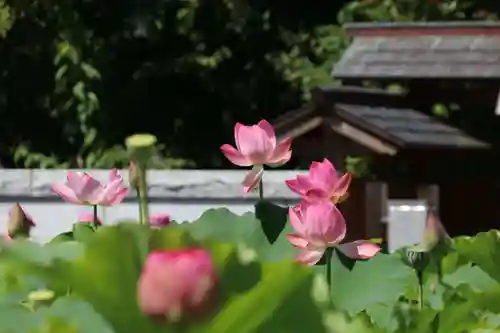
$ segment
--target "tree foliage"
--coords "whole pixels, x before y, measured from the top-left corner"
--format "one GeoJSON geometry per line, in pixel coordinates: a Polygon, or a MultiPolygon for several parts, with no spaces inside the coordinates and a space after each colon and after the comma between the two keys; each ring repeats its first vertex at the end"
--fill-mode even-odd
{"type": "Polygon", "coordinates": [[[256,0],[154,0],[100,1],[94,0],[57,2],[50,0],[1,0],[0,5],[0,111],[3,121],[0,125],[0,159],[5,167],[98,167],[123,166],[126,162],[126,154],[121,144],[126,136],[136,132],[154,133],[163,145],[158,167],[228,167],[217,152],[220,142],[231,140],[234,121],[252,123],[263,117],[271,119],[287,110],[296,108],[308,98],[309,89],[320,84],[334,83],[329,74],[332,65],[338,58],[347,42],[338,24],[355,21],[417,21],[497,18],[500,9],[497,3],[484,0],[429,0],[423,1],[393,0],[334,1],[319,3],[256,0]]]}
{"type": "Polygon", "coordinates": [[[270,118],[301,104],[311,86],[331,81],[327,69],[345,42],[340,29],[332,24],[342,2],[309,6],[305,2],[226,0],[215,1],[189,0],[67,1],[63,3],[47,0],[11,0],[4,3],[0,11],[0,54],[2,58],[0,84],[0,111],[2,115],[0,156],[5,166],[32,167],[100,167],[119,166],[126,162],[126,155],[121,146],[124,137],[136,132],[154,133],[163,145],[161,167],[219,167],[223,162],[217,152],[218,144],[231,138],[234,121],[253,122],[262,117],[270,118]]]}

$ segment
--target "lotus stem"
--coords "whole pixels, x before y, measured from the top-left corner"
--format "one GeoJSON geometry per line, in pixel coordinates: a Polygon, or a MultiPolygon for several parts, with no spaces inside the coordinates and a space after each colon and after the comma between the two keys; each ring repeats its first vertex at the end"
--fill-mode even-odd
{"type": "Polygon", "coordinates": [[[418,284],[419,300],[418,299],[420,309],[423,309],[424,307],[424,291],[423,272],[419,270],[415,270],[417,275],[418,284]]]}
{"type": "Polygon", "coordinates": [[[139,202],[139,210],[140,216],[139,220],[140,224],[149,224],[149,201],[148,194],[147,173],[146,166],[141,163],[138,166],[138,170],[139,174],[138,181],[137,193],[139,202]]]}
{"type": "Polygon", "coordinates": [[[264,200],[264,188],[263,179],[260,179],[258,187],[259,197],[260,200],[264,200]]]}
{"type": "Polygon", "coordinates": [[[143,213],[143,204],[141,198],[141,192],[139,188],[139,186],[134,186],[135,192],[136,192],[136,196],[138,203],[138,216],[139,224],[144,224],[145,222],[143,219],[144,214],[143,213]]]}
{"type": "Polygon", "coordinates": [[[149,224],[148,188],[146,176],[148,162],[156,153],[155,147],[157,140],[155,136],[150,134],[146,134],[136,134],[129,137],[125,140],[125,144],[129,152],[132,163],[129,169],[131,173],[130,181],[136,189],[139,202],[139,220],[140,224],[149,224]]]}
{"type": "Polygon", "coordinates": [[[93,205],[93,224],[95,228],[97,228],[99,224],[98,219],[98,207],[97,205],[93,205]]]}
{"type": "MultiPolygon", "coordinates": [[[[439,258],[436,263],[437,273],[437,284],[439,284],[442,282],[443,272],[443,262],[442,257],[439,257],[439,258]]],[[[439,331],[440,319],[440,313],[437,313],[436,317],[432,324],[433,324],[432,327],[434,333],[436,333],[439,331]]]]}
{"type": "Polygon", "coordinates": [[[331,285],[332,287],[331,274],[332,269],[331,262],[332,257],[334,250],[334,248],[327,248],[325,252],[325,276],[327,283],[329,295],[331,295],[332,290],[331,285]]]}

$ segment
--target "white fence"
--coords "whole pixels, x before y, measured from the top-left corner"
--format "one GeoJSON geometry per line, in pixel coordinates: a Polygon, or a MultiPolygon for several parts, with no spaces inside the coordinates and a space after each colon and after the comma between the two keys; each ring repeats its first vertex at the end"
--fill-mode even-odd
{"type": "MultiPolygon", "coordinates": [[[[247,171],[219,170],[153,170],[148,172],[150,203],[150,213],[166,212],[176,221],[192,221],[199,217],[202,212],[210,208],[225,207],[236,213],[241,214],[252,210],[257,198],[256,193],[244,194],[240,183],[247,171]]],[[[61,232],[68,231],[80,212],[91,211],[89,207],[72,205],[64,202],[51,190],[51,184],[66,181],[66,170],[16,169],[1,169],[0,174],[0,231],[5,230],[9,209],[17,202],[21,203],[26,212],[31,215],[37,226],[32,231],[33,239],[40,241],[46,241],[61,232]]],[[[283,205],[295,204],[298,200],[296,195],[288,189],[284,181],[293,178],[297,175],[297,171],[267,171],[264,175],[265,188],[265,196],[274,202],[283,205]]],[[[132,190],[122,204],[112,207],[102,208],[99,213],[104,224],[111,224],[118,220],[137,219],[138,211],[135,197],[132,190]]],[[[101,181],[107,181],[108,170],[74,170],[85,171],[101,181]]],[[[120,172],[128,185],[128,170],[120,172]]]]}

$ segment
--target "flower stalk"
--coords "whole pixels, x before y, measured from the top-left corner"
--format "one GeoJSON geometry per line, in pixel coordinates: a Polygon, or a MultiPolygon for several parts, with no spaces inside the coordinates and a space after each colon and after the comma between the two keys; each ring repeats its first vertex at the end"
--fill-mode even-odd
{"type": "Polygon", "coordinates": [[[149,224],[149,203],[147,178],[146,166],[139,164],[138,167],[139,178],[138,179],[138,185],[137,190],[136,188],[139,203],[140,221],[141,224],[149,224]]]}
{"type": "Polygon", "coordinates": [[[129,168],[129,182],[131,186],[135,189],[138,202],[139,214],[139,224],[145,224],[149,223],[149,205],[147,177],[147,170],[145,163],[131,161],[129,168]]]}
{"type": "Polygon", "coordinates": [[[97,228],[100,224],[98,216],[98,207],[97,205],[93,205],[93,224],[94,228],[97,228]]]}
{"type": "Polygon", "coordinates": [[[427,267],[430,261],[430,255],[428,251],[424,248],[418,246],[414,246],[406,251],[406,258],[407,262],[413,269],[417,277],[418,291],[418,301],[420,309],[423,309],[424,305],[424,288],[423,273],[427,267]]]}
{"type": "Polygon", "coordinates": [[[424,291],[423,272],[417,270],[416,273],[418,281],[419,299],[419,305],[420,309],[423,309],[424,307],[424,291]]]}
{"type": "Polygon", "coordinates": [[[260,179],[258,187],[259,194],[259,198],[260,200],[264,200],[264,186],[263,179],[260,179]]]}
{"type": "Polygon", "coordinates": [[[334,250],[334,248],[327,248],[325,252],[325,276],[327,283],[329,294],[331,294],[332,290],[332,265],[331,261],[334,250]]]}
{"type": "Polygon", "coordinates": [[[139,203],[139,224],[149,224],[149,203],[147,177],[147,169],[149,162],[156,152],[155,146],[157,141],[156,136],[149,134],[137,134],[131,136],[126,139],[126,145],[130,155],[131,160],[130,169],[130,183],[136,190],[139,203]]]}

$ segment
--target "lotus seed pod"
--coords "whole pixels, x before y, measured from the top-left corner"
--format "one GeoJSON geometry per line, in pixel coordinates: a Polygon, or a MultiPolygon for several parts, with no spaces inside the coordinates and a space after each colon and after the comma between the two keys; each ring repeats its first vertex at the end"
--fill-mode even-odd
{"type": "Polygon", "coordinates": [[[405,251],[406,259],[409,265],[419,272],[422,272],[426,268],[429,263],[430,259],[430,254],[426,251],[424,249],[410,248],[405,251]]]}
{"type": "Polygon", "coordinates": [[[156,154],[155,146],[157,142],[156,136],[149,134],[136,134],[127,138],[125,142],[128,151],[132,160],[140,166],[147,166],[148,161],[156,154]]]}

